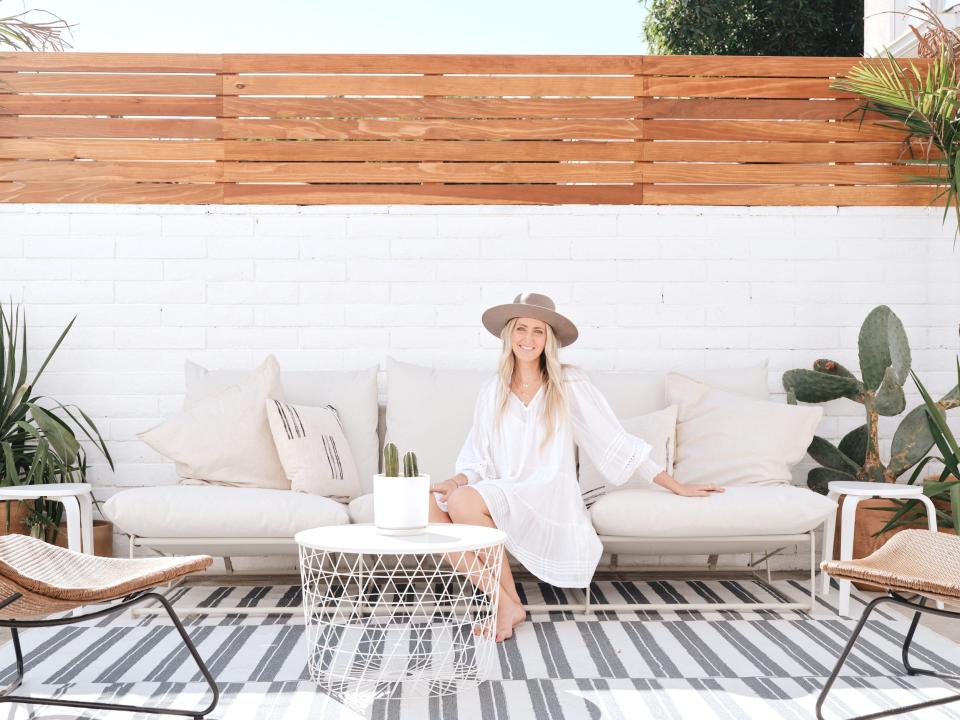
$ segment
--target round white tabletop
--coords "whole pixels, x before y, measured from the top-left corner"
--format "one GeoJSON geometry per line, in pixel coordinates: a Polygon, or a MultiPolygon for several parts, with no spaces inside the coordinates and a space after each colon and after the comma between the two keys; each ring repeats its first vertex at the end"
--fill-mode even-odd
{"type": "Polygon", "coordinates": [[[91,493],[92,487],[89,483],[56,483],[52,484],[24,485],[0,487],[0,496],[4,499],[34,499],[46,497],[67,497],[91,493]]]}
{"type": "Polygon", "coordinates": [[[922,486],[899,483],[867,482],[851,481],[833,481],[828,483],[828,492],[846,495],[852,495],[878,497],[885,497],[904,498],[924,495],[922,486]]]}
{"type": "Polygon", "coordinates": [[[440,553],[464,551],[505,542],[507,536],[501,530],[479,526],[441,523],[429,525],[422,534],[395,536],[381,535],[373,524],[356,524],[322,527],[298,532],[294,537],[298,545],[314,549],[335,552],[400,555],[407,554],[440,553]]]}

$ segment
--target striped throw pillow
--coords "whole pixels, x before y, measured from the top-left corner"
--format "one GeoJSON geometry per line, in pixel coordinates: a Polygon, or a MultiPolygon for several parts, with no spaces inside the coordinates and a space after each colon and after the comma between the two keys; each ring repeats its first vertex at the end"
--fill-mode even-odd
{"type": "Polygon", "coordinates": [[[362,494],[357,468],[349,445],[346,440],[337,411],[333,406],[313,407],[296,405],[276,400],[268,400],[266,404],[268,420],[281,463],[294,491],[324,496],[344,503],[362,494]]]}

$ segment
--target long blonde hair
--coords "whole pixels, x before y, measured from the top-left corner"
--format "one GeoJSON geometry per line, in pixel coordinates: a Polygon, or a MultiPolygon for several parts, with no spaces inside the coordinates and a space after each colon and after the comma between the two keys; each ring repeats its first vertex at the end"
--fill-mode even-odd
{"type": "MultiPolygon", "coordinates": [[[[546,322],[546,338],[543,351],[540,356],[539,362],[544,394],[543,417],[546,424],[546,430],[541,445],[541,449],[551,439],[560,421],[567,419],[567,401],[563,381],[563,368],[558,355],[559,344],[551,326],[546,322]]],[[[498,369],[499,380],[497,423],[498,428],[508,406],[511,384],[516,363],[512,347],[512,333],[519,318],[511,318],[501,331],[500,336],[503,343],[498,369]]]]}

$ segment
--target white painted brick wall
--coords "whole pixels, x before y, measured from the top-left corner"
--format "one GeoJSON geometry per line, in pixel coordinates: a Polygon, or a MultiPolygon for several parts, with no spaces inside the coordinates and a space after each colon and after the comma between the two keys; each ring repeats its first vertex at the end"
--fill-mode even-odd
{"type": "MultiPolygon", "coordinates": [[[[915,368],[935,394],[956,382],[951,367],[958,348],[960,290],[950,228],[941,227],[940,211],[914,208],[484,207],[358,206],[278,207],[0,205],[0,299],[27,302],[34,362],[74,313],[78,323],[46,375],[42,389],[93,414],[118,462],[113,474],[93,455],[90,476],[101,500],[123,487],[176,482],[173,467],[134,437],[180,407],[185,359],[219,367],[251,367],[272,350],[286,369],[352,368],[384,363],[387,356],[436,366],[490,367],[497,358],[497,342],[478,325],[481,310],[525,290],[547,292],[581,327],[581,340],[563,354],[564,360],[597,370],[687,369],[739,366],[770,360],[769,387],[775,400],[783,400],[780,377],[785,369],[809,366],[817,357],[830,357],[857,369],[856,337],[862,319],[876,303],[889,303],[908,326],[915,368]]],[[[849,401],[829,402],[820,432],[834,440],[862,422],[861,407],[849,401]]],[[[780,567],[801,567],[806,559],[795,555],[777,561],[780,567]]],[[[881,428],[885,448],[897,423],[884,419],[881,428]]],[[[800,484],[812,463],[804,460],[794,471],[800,484]]]]}

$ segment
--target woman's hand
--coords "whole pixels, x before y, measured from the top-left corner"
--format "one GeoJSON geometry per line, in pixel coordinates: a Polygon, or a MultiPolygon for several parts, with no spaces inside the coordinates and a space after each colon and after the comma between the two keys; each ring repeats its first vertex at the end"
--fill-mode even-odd
{"type": "Polygon", "coordinates": [[[675,494],[686,497],[701,497],[709,495],[716,492],[724,492],[724,488],[715,484],[682,484],[676,481],[671,475],[664,471],[658,474],[652,481],[669,490],[675,494]]]}
{"type": "Polygon", "coordinates": [[[671,489],[675,494],[686,497],[701,497],[716,493],[720,493],[724,492],[724,488],[714,484],[685,484],[677,483],[677,487],[671,489]]]}
{"type": "Polygon", "coordinates": [[[464,474],[460,473],[450,478],[430,487],[430,491],[441,495],[441,501],[446,502],[448,498],[448,494],[459,487],[465,486],[469,480],[464,474]]]}

